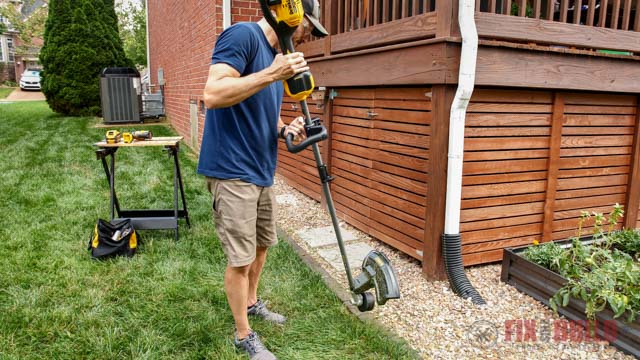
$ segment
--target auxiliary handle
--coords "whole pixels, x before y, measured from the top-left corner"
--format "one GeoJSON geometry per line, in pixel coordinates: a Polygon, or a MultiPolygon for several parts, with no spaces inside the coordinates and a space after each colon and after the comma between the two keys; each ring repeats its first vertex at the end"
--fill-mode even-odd
{"type": "Polygon", "coordinates": [[[295,154],[301,151],[311,145],[324,140],[328,138],[328,134],[326,128],[320,123],[320,119],[316,117],[311,120],[311,125],[306,125],[304,126],[307,137],[305,140],[296,145],[293,144],[294,134],[289,133],[285,139],[288,151],[295,154]]]}

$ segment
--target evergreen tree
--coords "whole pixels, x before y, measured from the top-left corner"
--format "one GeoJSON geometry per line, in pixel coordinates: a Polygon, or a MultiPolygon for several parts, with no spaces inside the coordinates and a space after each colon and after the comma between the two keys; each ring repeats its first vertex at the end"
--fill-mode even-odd
{"type": "Polygon", "coordinates": [[[52,110],[65,115],[83,116],[100,114],[100,73],[106,67],[133,66],[132,62],[126,58],[118,32],[113,0],[50,0],[49,5],[49,14],[45,28],[44,45],[40,54],[40,61],[43,66],[42,89],[52,110]]]}

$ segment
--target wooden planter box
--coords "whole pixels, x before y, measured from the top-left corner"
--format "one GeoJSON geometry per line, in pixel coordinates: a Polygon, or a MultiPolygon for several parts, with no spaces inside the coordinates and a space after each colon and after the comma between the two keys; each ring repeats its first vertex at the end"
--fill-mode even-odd
{"type": "MultiPolygon", "coordinates": [[[[508,248],[504,249],[501,278],[502,281],[513,286],[520,291],[549,306],[549,299],[567,282],[565,278],[524,258],[519,254],[529,246],[514,248],[508,248]]],[[[613,312],[608,308],[596,315],[597,334],[600,339],[605,339],[619,349],[640,359],[640,322],[637,318],[632,324],[623,322],[624,315],[617,319],[613,319],[613,312]]],[[[573,321],[586,321],[585,302],[572,297],[567,307],[558,306],[558,313],[573,321]]],[[[557,242],[562,245],[570,246],[570,241],[557,242]]]]}

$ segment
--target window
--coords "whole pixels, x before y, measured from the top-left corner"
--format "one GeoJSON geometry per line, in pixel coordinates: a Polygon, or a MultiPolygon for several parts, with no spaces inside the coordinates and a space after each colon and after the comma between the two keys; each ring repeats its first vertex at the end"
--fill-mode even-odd
{"type": "Polygon", "coordinates": [[[11,38],[7,38],[8,57],[8,61],[10,62],[14,62],[15,61],[14,54],[13,39],[11,38]]]}
{"type": "Polygon", "coordinates": [[[0,36],[0,62],[4,62],[5,61],[4,57],[3,48],[4,38],[1,34],[0,36]]]}

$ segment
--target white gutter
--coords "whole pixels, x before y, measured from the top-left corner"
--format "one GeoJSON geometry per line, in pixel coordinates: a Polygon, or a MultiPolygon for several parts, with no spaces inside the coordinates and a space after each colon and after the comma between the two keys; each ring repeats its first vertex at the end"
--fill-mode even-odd
{"type": "Polygon", "coordinates": [[[223,0],[223,29],[225,29],[231,26],[231,0],[223,0]]]}
{"type": "Polygon", "coordinates": [[[464,141],[465,119],[467,107],[474,89],[478,41],[478,37],[474,19],[475,7],[475,0],[460,0],[458,18],[462,39],[462,48],[461,53],[458,86],[450,111],[449,145],[445,223],[444,234],[459,234],[461,198],[464,141]]]}

